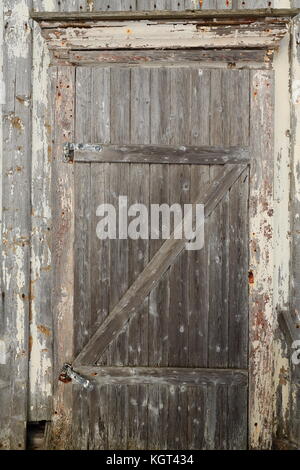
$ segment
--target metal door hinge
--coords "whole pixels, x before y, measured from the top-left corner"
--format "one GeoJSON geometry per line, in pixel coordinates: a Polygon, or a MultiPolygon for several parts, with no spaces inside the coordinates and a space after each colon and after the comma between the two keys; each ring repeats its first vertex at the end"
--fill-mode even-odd
{"type": "Polygon", "coordinates": [[[75,151],[80,151],[78,150],[89,152],[101,152],[103,148],[104,147],[100,144],[86,144],[78,143],[80,144],[73,143],[69,143],[69,142],[64,145],[63,159],[65,163],[72,163],[74,160],[75,151]]]}
{"type": "Polygon", "coordinates": [[[94,388],[91,382],[87,379],[81,376],[76,372],[73,369],[71,365],[66,363],[63,367],[60,374],[59,378],[59,382],[60,381],[64,383],[68,383],[72,381],[82,386],[86,389],[88,390],[92,390],[94,388]]]}
{"type": "Polygon", "coordinates": [[[64,146],[63,157],[63,161],[67,163],[69,163],[73,162],[74,158],[75,144],[71,143],[66,143],[64,146]]]}

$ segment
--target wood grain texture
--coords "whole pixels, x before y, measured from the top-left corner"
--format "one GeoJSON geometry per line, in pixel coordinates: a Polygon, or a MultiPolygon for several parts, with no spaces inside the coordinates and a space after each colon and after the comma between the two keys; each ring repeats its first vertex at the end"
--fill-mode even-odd
{"type": "Polygon", "coordinates": [[[116,163],[157,164],[178,164],[195,165],[199,164],[204,165],[223,165],[226,163],[244,163],[249,162],[249,154],[247,149],[237,148],[225,148],[181,146],[161,145],[124,145],[119,146],[115,145],[107,145],[99,144],[100,150],[93,151],[89,150],[81,149],[74,151],[74,162],[81,162],[116,163]]]}
{"type": "Polygon", "coordinates": [[[147,384],[170,385],[195,386],[207,383],[214,384],[247,385],[247,371],[243,370],[234,370],[218,368],[219,369],[173,368],[172,367],[166,368],[162,367],[158,368],[143,367],[107,367],[103,368],[94,366],[79,366],[75,369],[83,375],[103,385],[114,384],[147,384]]]}
{"type": "MultiPolygon", "coordinates": [[[[91,235],[91,212],[92,202],[91,173],[91,165],[74,166],[74,186],[76,190],[74,196],[74,290],[77,298],[74,302],[73,319],[73,346],[75,355],[84,346],[93,330],[92,322],[91,301],[92,284],[91,277],[91,260],[92,256],[91,235]]],[[[92,140],[92,112],[87,116],[84,110],[92,108],[92,71],[88,68],[80,68],[76,70],[75,99],[75,119],[74,134],[75,140],[81,140],[85,138],[92,140]]],[[[72,410],[72,446],[77,449],[87,448],[89,432],[84,423],[89,419],[89,410],[88,406],[89,392],[76,384],[73,388],[73,404],[78,403],[72,410]]]]}
{"type": "MultiPolygon", "coordinates": [[[[73,362],[74,366],[93,363],[98,359],[112,341],[122,330],[129,318],[135,314],[137,308],[140,304],[156,285],[160,278],[172,264],[185,247],[186,239],[174,239],[174,234],[170,239],[165,242],[155,256],[145,268],[140,277],[134,282],[97,331],[82,350],[73,362]]],[[[223,175],[214,181],[205,195],[201,194],[195,203],[200,200],[204,205],[206,218],[210,215],[236,180],[245,169],[245,166],[240,165],[233,168],[230,166],[225,170],[223,175]]]]}
{"type": "Polygon", "coordinates": [[[32,34],[29,25],[29,10],[33,3],[29,0],[25,0],[20,8],[19,1],[7,1],[1,2],[1,12],[5,26],[3,33],[3,77],[6,88],[2,95],[2,161],[2,243],[1,268],[2,312],[0,323],[0,337],[2,349],[2,359],[0,367],[1,399],[0,424],[0,445],[2,449],[23,450],[26,445],[26,431],[28,396],[29,327],[30,279],[30,252],[31,218],[30,183],[31,177],[31,71],[29,65],[32,59],[32,34]]]}
{"type": "MultiPolygon", "coordinates": [[[[73,309],[74,275],[73,252],[74,226],[74,194],[73,190],[74,178],[74,170],[72,166],[64,164],[61,158],[64,143],[74,139],[75,97],[75,70],[71,68],[57,69],[54,91],[53,103],[55,123],[53,137],[55,145],[54,147],[52,172],[53,178],[52,194],[53,222],[55,229],[53,233],[53,263],[54,267],[52,282],[52,310],[55,333],[54,342],[54,377],[58,378],[59,374],[64,363],[72,360],[73,354],[73,309]]],[[[54,380],[54,414],[47,438],[47,447],[60,449],[69,448],[70,443],[72,414],[72,386],[66,386],[60,382],[54,380]]]]}
{"type": "Polygon", "coordinates": [[[273,74],[273,72],[261,72],[251,73],[251,109],[250,132],[251,147],[254,157],[251,167],[250,178],[251,183],[250,196],[250,225],[249,229],[250,245],[250,269],[254,282],[250,283],[250,358],[250,400],[249,405],[251,410],[250,419],[250,448],[271,448],[274,406],[272,384],[273,358],[273,344],[276,319],[272,303],[273,275],[272,277],[273,255],[273,223],[272,218],[273,210],[273,167],[272,163],[273,153],[273,74]]]}
{"type": "Polygon", "coordinates": [[[202,66],[209,67],[255,68],[270,68],[272,60],[272,51],[266,51],[262,49],[239,49],[209,50],[200,49],[196,50],[166,51],[155,50],[115,51],[62,51],[58,50],[52,51],[51,60],[53,65],[95,65],[105,67],[109,64],[113,66],[116,64],[126,67],[130,65],[141,65],[156,66],[160,64],[173,65],[183,64],[191,66],[199,66],[200,62],[202,66]]]}
{"type": "Polygon", "coordinates": [[[262,18],[266,19],[271,18],[283,18],[283,21],[288,21],[289,18],[297,15],[300,9],[296,8],[259,8],[221,9],[201,9],[185,11],[183,3],[177,2],[177,8],[162,10],[143,11],[133,10],[129,13],[129,10],[124,10],[116,7],[110,11],[106,8],[105,14],[102,11],[89,13],[89,12],[84,13],[76,12],[69,13],[54,12],[32,12],[32,18],[40,22],[44,26],[49,23],[56,24],[60,22],[86,21],[93,20],[128,20],[128,17],[135,20],[149,19],[156,19],[171,20],[183,18],[191,20],[219,18],[219,19],[247,18],[251,19],[262,18]]]}

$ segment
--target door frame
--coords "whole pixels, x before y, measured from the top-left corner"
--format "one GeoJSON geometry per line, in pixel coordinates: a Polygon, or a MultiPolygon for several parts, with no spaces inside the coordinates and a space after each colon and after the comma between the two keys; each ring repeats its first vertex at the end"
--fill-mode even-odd
{"type": "MultiPolygon", "coordinates": [[[[256,60],[249,62],[254,43],[243,42],[247,66],[251,71],[250,95],[251,99],[250,136],[250,151],[252,156],[250,176],[250,211],[249,304],[249,447],[266,449],[272,447],[274,411],[274,347],[277,324],[277,313],[273,304],[273,273],[274,255],[273,224],[274,202],[273,198],[274,182],[274,72],[270,63],[274,52],[282,38],[288,31],[290,18],[298,14],[298,10],[271,11],[261,10],[254,12],[239,11],[235,13],[231,11],[225,16],[219,12],[194,12],[192,18],[185,12],[168,12],[168,17],[162,19],[175,23],[181,20],[199,22],[217,20],[220,24],[214,28],[214,35],[222,35],[222,23],[225,18],[235,18],[229,26],[235,32],[250,14],[252,26],[261,22],[276,25],[276,35],[271,32],[264,44],[260,42],[258,47],[265,52],[263,62],[256,60]]],[[[56,99],[51,101],[55,119],[55,135],[54,139],[57,144],[53,149],[53,158],[52,175],[54,186],[52,206],[53,210],[53,223],[56,228],[53,243],[53,262],[56,268],[52,292],[52,300],[55,329],[55,349],[58,353],[54,367],[54,377],[58,376],[63,363],[73,361],[73,340],[71,332],[66,339],[63,331],[72,331],[73,294],[73,244],[74,226],[72,214],[73,204],[73,170],[72,165],[63,164],[61,159],[63,144],[74,141],[74,65],[86,59],[89,50],[72,60],[72,41],[65,47],[66,41],[52,43],[47,31],[50,22],[52,30],[62,27],[69,31],[72,23],[80,22],[82,28],[85,23],[87,34],[92,21],[123,21],[131,24],[132,12],[119,12],[115,14],[49,14],[45,13],[32,15],[41,25],[43,34],[51,50],[52,56],[52,64],[63,65],[57,72],[51,71],[52,86],[56,91],[56,99]]],[[[52,447],[68,447],[68,434],[71,419],[72,387],[54,381],[55,393],[53,428],[52,437],[56,434],[55,430],[62,426],[66,431],[65,442],[52,442],[52,447]]],[[[136,20],[140,21],[144,19],[156,21],[160,12],[140,12],[136,20]]],[[[208,61],[212,67],[222,65],[222,57],[218,63],[212,61],[212,56],[208,54],[208,61]]],[[[220,51],[227,47],[232,47],[232,43],[227,43],[222,39],[219,44],[220,51]]],[[[238,68],[240,62],[236,57],[237,49],[232,49],[232,56],[238,68]]],[[[208,52],[212,46],[211,42],[200,46],[208,52]]],[[[226,57],[226,67],[230,60],[226,57]]],[[[243,33],[248,28],[244,26],[243,33]]],[[[242,40],[246,41],[247,34],[242,40]]],[[[126,41],[125,46],[130,50],[126,41]]]]}

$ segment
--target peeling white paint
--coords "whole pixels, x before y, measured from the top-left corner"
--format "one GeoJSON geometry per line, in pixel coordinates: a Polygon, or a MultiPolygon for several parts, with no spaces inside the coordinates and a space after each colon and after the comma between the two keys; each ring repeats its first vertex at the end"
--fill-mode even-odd
{"type": "MultiPolygon", "coordinates": [[[[283,39],[279,50],[274,56],[275,84],[275,119],[274,178],[274,273],[273,296],[274,308],[277,312],[288,309],[290,280],[290,253],[291,249],[290,240],[291,225],[289,208],[291,184],[290,177],[290,150],[291,116],[289,86],[289,72],[290,68],[289,59],[289,36],[283,39]]],[[[289,360],[285,356],[280,339],[276,339],[273,346],[274,350],[275,365],[274,376],[274,409],[280,392],[281,403],[281,416],[275,420],[274,436],[276,433],[276,426],[280,420],[281,426],[288,413],[289,405],[290,382],[282,379],[282,371],[289,372],[289,360]]]]}
{"type": "Polygon", "coordinates": [[[298,79],[294,79],[292,82],[292,100],[293,104],[297,105],[300,104],[300,80],[298,79]]]}
{"type": "Polygon", "coordinates": [[[42,0],[42,3],[41,8],[38,9],[41,11],[53,11],[57,10],[57,2],[56,2],[53,0],[42,0]]]}
{"type": "Polygon", "coordinates": [[[0,365],[5,365],[7,361],[6,348],[6,344],[4,340],[0,340],[0,365]]]}
{"type": "MultiPolygon", "coordinates": [[[[3,75],[1,72],[0,79],[0,105],[2,105],[6,103],[6,90],[5,83],[2,76],[3,75]]],[[[2,48],[1,44],[0,43],[0,48],[2,48]]],[[[0,33],[1,35],[1,30],[0,33]]]]}
{"type": "MultiPolygon", "coordinates": [[[[52,384],[52,329],[39,329],[40,323],[44,327],[47,320],[47,309],[50,313],[50,302],[51,254],[48,239],[49,229],[51,225],[51,204],[50,200],[51,184],[51,162],[49,132],[50,124],[47,120],[49,71],[50,59],[48,50],[40,33],[39,27],[35,24],[33,28],[33,64],[32,129],[32,228],[31,263],[31,314],[30,337],[31,350],[29,366],[29,387],[30,419],[34,421],[50,419],[51,408],[52,384]]],[[[40,8],[48,11],[55,10],[54,1],[44,1],[40,8]]]]}
{"type": "Polygon", "coordinates": [[[28,55],[28,50],[24,46],[30,39],[31,30],[30,25],[29,9],[27,4],[25,0],[20,0],[14,3],[12,8],[8,8],[4,10],[4,17],[8,24],[6,31],[5,37],[6,45],[8,56],[27,59],[28,55]]]}
{"type": "Polygon", "coordinates": [[[93,27],[79,28],[73,27],[44,30],[50,49],[60,49],[63,42],[70,48],[81,49],[111,49],[128,48],[133,49],[140,48],[145,49],[167,47],[177,48],[204,47],[224,48],[229,47],[276,47],[280,40],[287,31],[287,25],[271,25],[267,28],[237,27],[230,25],[226,34],[219,34],[215,26],[203,26],[197,28],[196,24],[178,21],[176,24],[160,23],[148,20],[132,21],[127,22],[125,27],[123,22],[117,21],[96,22],[93,27]]]}

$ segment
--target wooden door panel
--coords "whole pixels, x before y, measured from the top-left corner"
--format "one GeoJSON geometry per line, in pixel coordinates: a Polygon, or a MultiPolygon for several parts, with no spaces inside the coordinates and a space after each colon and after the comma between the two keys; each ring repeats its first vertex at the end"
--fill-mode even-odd
{"type": "MultiPolygon", "coordinates": [[[[75,274],[74,347],[76,358],[73,364],[76,371],[92,380],[94,388],[89,392],[74,384],[74,403],[81,402],[72,415],[75,448],[114,449],[189,449],[245,448],[247,436],[248,295],[247,284],[248,256],[248,170],[240,163],[228,165],[203,165],[203,161],[173,163],[182,146],[195,146],[194,159],[204,147],[216,155],[216,145],[233,157],[235,149],[249,146],[249,75],[247,71],[203,70],[197,67],[129,67],[78,67],[76,74],[76,142],[106,144],[102,155],[83,150],[74,151],[75,213],[75,274]],[[117,207],[119,196],[128,196],[128,203],[161,204],[204,202],[206,210],[205,245],[201,251],[184,251],[184,241],[142,240],[99,240],[96,235],[98,205],[109,202],[117,207]],[[157,145],[168,146],[165,154],[173,155],[168,164],[159,162],[157,145]],[[153,165],[150,155],[156,155],[153,165]]],[[[237,163],[243,154],[247,160],[247,152],[237,150],[237,163]]]]}
{"type": "Polygon", "coordinates": [[[208,383],[192,387],[159,385],[101,385],[90,392],[80,390],[81,398],[73,418],[74,422],[74,432],[73,441],[76,448],[94,450],[109,449],[113,450],[132,449],[149,449],[153,450],[200,449],[206,450],[221,449],[245,449],[247,445],[247,434],[245,430],[247,426],[247,386],[208,383]]]}

